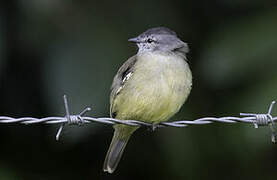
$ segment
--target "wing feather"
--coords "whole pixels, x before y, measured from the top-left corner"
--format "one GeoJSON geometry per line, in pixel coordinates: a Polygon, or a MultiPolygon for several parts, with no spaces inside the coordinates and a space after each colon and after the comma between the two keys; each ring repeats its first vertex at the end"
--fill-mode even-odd
{"type": "Polygon", "coordinates": [[[116,113],[114,110],[113,103],[117,96],[124,87],[124,85],[132,75],[134,70],[134,66],[137,60],[137,59],[136,55],[134,55],[125,62],[119,69],[113,80],[112,87],[111,85],[110,103],[110,115],[113,119],[114,118],[116,117],[116,113]]]}

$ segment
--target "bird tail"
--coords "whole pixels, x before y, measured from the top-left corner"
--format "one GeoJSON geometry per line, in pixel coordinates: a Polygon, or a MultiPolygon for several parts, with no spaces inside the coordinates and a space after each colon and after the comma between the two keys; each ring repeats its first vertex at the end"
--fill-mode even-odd
{"type": "Polygon", "coordinates": [[[120,128],[115,128],[115,129],[112,141],[111,143],[104,162],[103,170],[106,172],[113,173],[117,166],[120,160],[127,143],[132,133],[127,133],[126,135],[126,131],[125,131],[120,128]]]}

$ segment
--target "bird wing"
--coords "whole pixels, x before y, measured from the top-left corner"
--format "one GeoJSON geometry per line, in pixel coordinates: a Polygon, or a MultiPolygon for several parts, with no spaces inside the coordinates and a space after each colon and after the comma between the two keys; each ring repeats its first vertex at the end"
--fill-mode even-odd
{"type": "Polygon", "coordinates": [[[117,96],[120,92],[123,89],[124,85],[132,75],[134,70],[134,66],[137,60],[137,56],[135,55],[131,57],[130,57],[120,68],[114,78],[113,81],[111,88],[110,101],[110,117],[115,118],[116,114],[116,112],[114,112],[113,103],[117,96]]]}

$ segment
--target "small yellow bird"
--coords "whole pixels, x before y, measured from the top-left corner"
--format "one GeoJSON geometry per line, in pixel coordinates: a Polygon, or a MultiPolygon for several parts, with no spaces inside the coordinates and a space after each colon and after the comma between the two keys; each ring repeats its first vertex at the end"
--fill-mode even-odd
{"type": "MultiPolygon", "coordinates": [[[[177,37],[176,33],[169,29],[164,27],[158,27],[149,29],[137,37],[129,39],[129,41],[136,43],[139,48],[137,54],[128,59],[120,68],[114,78],[111,89],[110,102],[110,117],[123,120],[136,120],[156,124],[167,120],[177,113],[187,98],[191,90],[192,84],[192,75],[186,58],[186,54],[189,50],[188,45],[182,41],[177,37]]],[[[114,135],[104,162],[103,170],[108,172],[113,173],[119,163],[125,147],[131,135],[138,127],[118,124],[114,126],[114,135]]]]}

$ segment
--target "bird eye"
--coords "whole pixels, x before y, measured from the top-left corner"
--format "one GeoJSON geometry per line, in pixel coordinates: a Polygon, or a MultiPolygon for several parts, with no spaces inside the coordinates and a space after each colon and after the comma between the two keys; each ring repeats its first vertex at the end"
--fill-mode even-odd
{"type": "Polygon", "coordinates": [[[147,43],[152,43],[154,40],[150,38],[148,40],[147,38],[147,43]]]}

